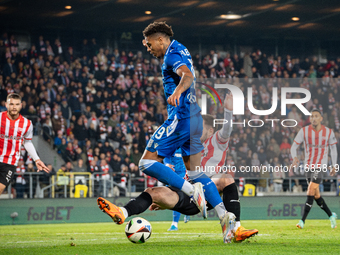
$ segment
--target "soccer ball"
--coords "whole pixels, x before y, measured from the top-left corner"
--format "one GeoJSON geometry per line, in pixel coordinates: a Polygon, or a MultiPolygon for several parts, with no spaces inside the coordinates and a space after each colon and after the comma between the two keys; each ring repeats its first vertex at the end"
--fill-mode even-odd
{"type": "Polygon", "coordinates": [[[139,244],[140,243],[144,243],[150,238],[152,230],[151,224],[145,219],[140,217],[135,217],[128,222],[126,226],[125,231],[127,237],[131,242],[139,244]]]}

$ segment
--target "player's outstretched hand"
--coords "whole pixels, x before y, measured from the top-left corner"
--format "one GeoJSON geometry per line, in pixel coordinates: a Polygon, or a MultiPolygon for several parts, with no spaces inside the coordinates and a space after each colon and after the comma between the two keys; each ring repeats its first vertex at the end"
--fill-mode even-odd
{"type": "Polygon", "coordinates": [[[50,172],[49,168],[39,159],[35,161],[37,168],[38,168],[37,172],[44,171],[48,173],[50,172]]]}
{"type": "Polygon", "coordinates": [[[224,108],[225,108],[230,111],[233,111],[233,97],[231,93],[227,94],[226,95],[224,101],[224,108]]]}
{"type": "Polygon", "coordinates": [[[181,93],[176,91],[176,89],[173,94],[169,97],[168,96],[167,102],[171,105],[176,107],[179,106],[180,102],[180,99],[181,93]]]}

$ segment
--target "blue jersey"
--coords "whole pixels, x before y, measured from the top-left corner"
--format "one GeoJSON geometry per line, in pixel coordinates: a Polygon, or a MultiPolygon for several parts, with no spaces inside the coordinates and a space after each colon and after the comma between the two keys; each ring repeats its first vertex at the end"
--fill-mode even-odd
{"type": "Polygon", "coordinates": [[[180,148],[178,148],[173,156],[164,158],[163,162],[165,163],[163,164],[170,164],[174,166],[175,171],[180,177],[184,178],[184,177],[186,173],[186,169],[182,156],[182,149],[180,148]]]}
{"type": "MultiPolygon", "coordinates": [[[[164,59],[162,67],[163,85],[166,99],[173,94],[173,93],[180,81],[181,77],[177,75],[176,71],[181,65],[186,65],[193,75],[195,77],[193,65],[191,56],[188,50],[181,44],[173,39],[164,56],[164,59]]],[[[180,119],[187,118],[196,114],[200,112],[200,108],[196,101],[196,95],[194,85],[194,81],[190,88],[183,92],[180,98],[179,106],[176,107],[169,104],[167,105],[168,117],[169,120],[176,119],[180,119]]]]}

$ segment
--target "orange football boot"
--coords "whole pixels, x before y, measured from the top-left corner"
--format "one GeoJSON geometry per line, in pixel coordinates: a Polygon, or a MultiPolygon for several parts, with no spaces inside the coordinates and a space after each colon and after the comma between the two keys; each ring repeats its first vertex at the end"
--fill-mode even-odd
{"type": "Polygon", "coordinates": [[[258,234],[258,230],[256,229],[246,229],[242,226],[240,226],[236,231],[234,237],[234,242],[241,242],[248,238],[249,238],[258,234]]]}
{"type": "Polygon", "coordinates": [[[122,210],[117,206],[113,204],[107,200],[101,197],[100,196],[97,200],[98,205],[101,210],[105,213],[110,216],[115,223],[119,224],[119,225],[124,223],[125,219],[125,217],[122,210]]]}

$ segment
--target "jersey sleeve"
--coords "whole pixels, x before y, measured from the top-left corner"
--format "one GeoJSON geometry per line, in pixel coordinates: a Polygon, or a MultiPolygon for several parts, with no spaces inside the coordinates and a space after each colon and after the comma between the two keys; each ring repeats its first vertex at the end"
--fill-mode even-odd
{"type": "Polygon", "coordinates": [[[172,68],[172,69],[175,74],[177,70],[180,66],[185,65],[185,63],[183,59],[181,54],[177,52],[174,52],[169,54],[166,59],[166,64],[167,66],[172,68]]]}
{"type": "Polygon", "coordinates": [[[330,146],[336,144],[337,144],[337,140],[333,131],[334,130],[331,130],[331,134],[329,140],[329,144],[330,146]]]}
{"type": "Polygon", "coordinates": [[[296,136],[294,140],[295,143],[299,145],[300,144],[304,141],[304,134],[303,129],[302,127],[296,136]]]}
{"type": "Polygon", "coordinates": [[[33,125],[31,121],[29,120],[28,119],[28,124],[29,126],[27,131],[24,136],[24,139],[27,140],[32,140],[33,136],[33,125]]]}

